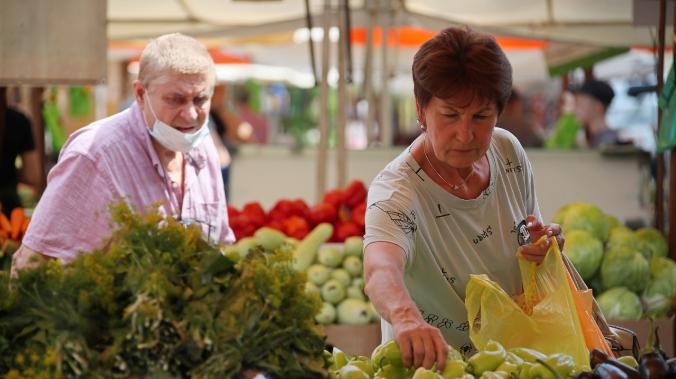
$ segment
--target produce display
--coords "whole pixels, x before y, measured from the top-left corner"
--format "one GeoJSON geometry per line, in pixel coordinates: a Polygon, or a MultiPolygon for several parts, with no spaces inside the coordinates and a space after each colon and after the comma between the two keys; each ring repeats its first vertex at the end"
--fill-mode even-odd
{"type": "Polygon", "coordinates": [[[322,223],[328,223],[333,225],[333,232],[330,238],[330,242],[342,242],[347,238],[353,236],[364,236],[364,218],[366,207],[367,190],[363,182],[354,179],[345,189],[335,189],[328,191],[324,194],[322,202],[310,207],[301,199],[292,200],[286,199],[279,200],[267,213],[259,202],[246,203],[241,209],[228,205],[228,213],[230,224],[238,240],[245,237],[250,237],[259,229],[265,226],[282,232],[286,235],[298,239],[302,239],[316,226],[322,223]]]}
{"type": "MultiPolygon", "coordinates": [[[[203,240],[200,230],[195,225],[188,228],[154,213],[143,216],[135,215],[123,204],[114,209],[113,218],[118,225],[106,253],[96,251],[82,255],[67,266],[52,259],[34,269],[22,271],[18,278],[10,278],[8,272],[0,272],[0,378],[231,378],[244,369],[262,370],[277,378],[325,378],[324,337],[314,318],[321,306],[319,299],[305,293],[306,276],[294,269],[295,259],[306,253],[301,249],[315,247],[313,241],[300,241],[297,245],[269,240],[266,248],[254,245],[244,256],[233,250],[222,251],[203,240]]],[[[328,238],[321,229],[307,238],[319,240],[328,238]]]]}
{"type": "Polygon", "coordinates": [[[676,304],[676,263],[668,257],[668,249],[666,241],[659,231],[653,228],[642,228],[634,231],[622,226],[616,218],[606,214],[593,204],[581,203],[573,203],[560,208],[553,221],[562,225],[566,238],[564,252],[570,259],[589,287],[594,290],[594,294],[606,318],[614,320],[632,320],[650,317],[666,317],[672,313],[676,304]]]}
{"type": "Polygon", "coordinates": [[[245,237],[232,246],[225,248],[226,253],[237,254],[245,256],[258,246],[273,250],[284,244],[294,245],[294,267],[299,271],[305,272],[307,276],[306,293],[321,300],[323,305],[314,319],[321,324],[333,324],[362,325],[377,321],[379,317],[364,293],[363,265],[362,261],[363,249],[363,239],[357,236],[347,237],[343,243],[325,243],[333,234],[333,225],[326,223],[320,223],[301,242],[285,235],[280,231],[267,227],[260,228],[250,237],[245,237]]]}
{"type": "Polygon", "coordinates": [[[507,350],[497,342],[493,341],[489,342],[485,350],[476,353],[464,359],[460,353],[449,345],[445,369],[440,374],[434,367],[429,370],[421,367],[415,370],[405,367],[401,359],[401,353],[397,344],[393,340],[377,347],[373,352],[370,358],[361,356],[347,356],[338,349],[334,349],[332,354],[325,353],[330,362],[329,369],[330,378],[343,379],[463,379],[549,379],[574,377],[583,368],[576,367],[573,360],[570,356],[559,353],[547,355],[532,349],[522,348],[515,348],[507,350]]]}
{"type": "Polygon", "coordinates": [[[14,208],[10,213],[10,217],[8,218],[2,213],[0,213],[0,271],[9,269],[11,262],[11,254],[17,249],[21,242],[30,222],[30,217],[26,216],[25,212],[23,208],[14,208]]]}

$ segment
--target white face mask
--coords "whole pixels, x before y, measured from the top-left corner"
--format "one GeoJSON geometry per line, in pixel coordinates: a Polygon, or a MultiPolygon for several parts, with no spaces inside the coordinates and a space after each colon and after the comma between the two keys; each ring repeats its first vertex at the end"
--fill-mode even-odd
{"type": "Polygon", "coordinates": [[[148,101],[148,106],[155,120],[152,129],[149,129],[149,134],[163,146],[172,151],[185,153],[200,145],[205,138],[210,135],[208,127],[208,117],[202,126],[195,133],[184,133],[159,120],[151,106],[150,101],[147,95],[148,101]]]}

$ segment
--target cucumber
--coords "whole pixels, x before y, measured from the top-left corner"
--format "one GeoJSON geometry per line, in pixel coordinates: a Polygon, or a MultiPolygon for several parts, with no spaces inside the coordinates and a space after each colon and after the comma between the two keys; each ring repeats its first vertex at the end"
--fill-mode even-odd
{"type": "Polygon", "coordinates": [[[294,261],[293,266],[296,271],[303,272],[314,262],[319,247],[329,239],[333,232],[333,226],[328,223],[321,223],[314,228],[298,245],[293,254],[294,261]]]}
{"type": "Polygon", "coordinates": [[[254,237],[258,245],[262,246],[266,250],[272,251],[276,249],[282,245],[285,241],[286,237],[283,233],[275,229],[268,227],[263,227],[254,232],[254,237]]]}

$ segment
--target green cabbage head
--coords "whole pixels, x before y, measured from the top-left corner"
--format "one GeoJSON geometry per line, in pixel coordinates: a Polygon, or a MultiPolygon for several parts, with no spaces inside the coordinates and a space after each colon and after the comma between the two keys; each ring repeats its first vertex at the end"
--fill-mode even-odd
{"type": "Polygon", "coordinates": [[[650,278],[650,266],[648,262],[639,251],[626,246],[621,246],[607,250],[601,266],[601,276],[603,287],[608,288],[623,286],[632,291],[639,293],[647,286],[650,278]]]}
{"type": "Polygon", "coordinates": [[[636,231],[636,235],[642,240],[645,245],[650,251],[652,257],[666,257],[668,252],[668,248],[667,243],[664,237],[659,230],[649,227],[645,227],[647,228],[642,228],[636,231]]]}
{"type": "Polygon", "coordinates": [[[582,230],[574,230],[566,233],[566,242],[564,252],[572,262],[575,267],[585,281],[591,280],[599,268],[603,257],[603,245],[601,241],[594,237],[586,231],[582,230]]]}
{"type": "Polygon", "coordinates": [[[604,242],[608,239],[610,227],[607,217],[598,207],[592,204],[578,204],[567,210],[563,218],[562,227],[565,233],[574,230],[584,230],[588,232],[593,236],[604,242]]]}
{"type": "Polygon", "coordinates": [[[605,317],[610,320],[637,320],[641,318],[642,314],[642,305],[638,296],[629,289],[622,287],[615,287],[606,291],[597,297],[597,301],[605,317]]]}

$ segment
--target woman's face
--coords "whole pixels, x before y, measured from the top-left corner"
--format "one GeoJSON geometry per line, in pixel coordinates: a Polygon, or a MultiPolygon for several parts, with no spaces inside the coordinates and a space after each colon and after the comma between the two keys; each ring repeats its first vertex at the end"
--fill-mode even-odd
{"type": "Polygon", "coordinates": [[[498,111],[495,102],[480,101],[476,98],[468,105],[466,96],[456,96],[446,99],[433,97],[424,109],[419,109],[420,122],[426,127],[429,148],[438,160],[445,163],[454,168],[466,168],[482,158],[489,147],[494,127],[498,118],[498,111]]]}

